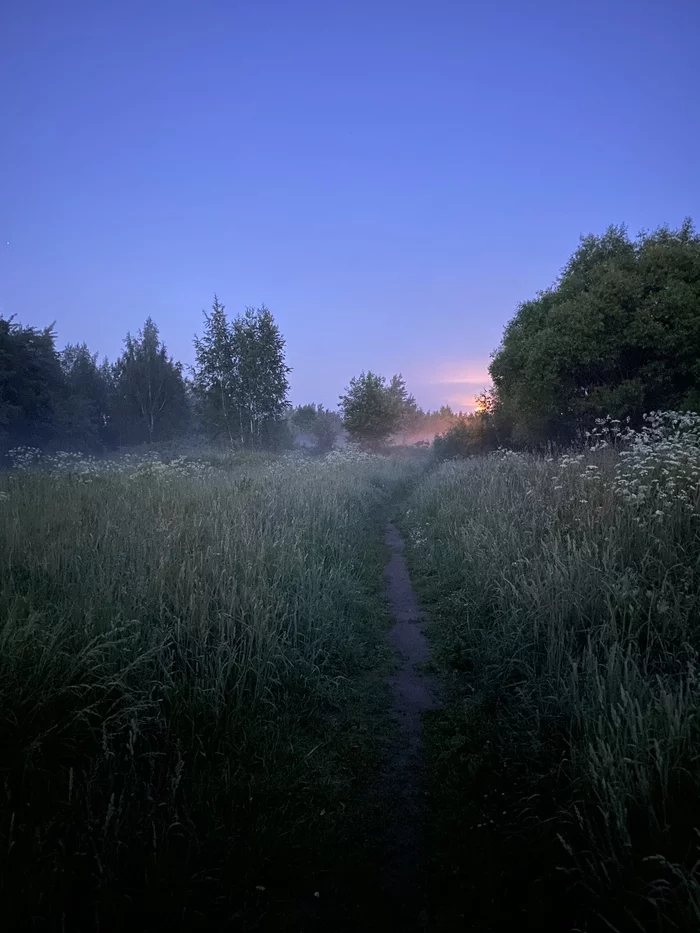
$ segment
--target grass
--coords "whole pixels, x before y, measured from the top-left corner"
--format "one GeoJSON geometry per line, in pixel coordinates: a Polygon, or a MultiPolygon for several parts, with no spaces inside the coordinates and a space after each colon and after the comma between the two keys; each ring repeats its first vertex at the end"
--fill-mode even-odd
{"type": "Polygon", "coordinates": [[[390,500],[421,468],[415,461],[344,454],[322,461],[258,458],[99,463],[59,455],[35,470],[33,453],[0,480],[0,892],[4,917],[14,929],[106,930],[160,926],[184,930],[204,928],[297,929],[319,922],[324,898],[333,900],[332,878],[354,875],[361,885],[363,857],[371,860],[372,821],[381,817],[361,801],[378,766],[385,697],[380,673],[386,668],[382,517],[390,500]]]}
{"type": "Polygon", "coordinates": [[[381,457],[341,451],[322,458],[189,456],[112,463],[20,452],[17,469],[0,477],[0,899],[10,928],[39,930],[196,929],[306,930],[389,929],[377,886],[387,811],[378,787],[388,725],[385,677],[390,668],[383,589],[385,519],[396,511],[406,537],[412,574],[431,616],[432,663],[442,676],[448,703],[425,719],[433,823],[430,914],[437,930],[695,931],[700,925],[700,609],[700,431],[697,416],[653,415],[645,432],[624,436],[607,426],[612,443],[550,459],[509,453],[440,464],[427,474],[421,457],[381,457]]]}
{"type": "Polygon", "coordinates": [[[458,929],[462,912],[476,929],[506,928],[613,930],[697,930],[700,925],[699,837],[700,817],[700,683],[696,672],[700,635],[700,526],[698,519],[700,460],[696,419],[658,419],[645,434],[628,440],[624,454],[605,448],[553,460],[513,454],[441,464],[415,490],[403,515],[412,572],[433,619],[431,630],[436,667],[443,673],[451,701],[429,724],[436,851],[434,899],[445,904],[443,928],[458,929]]]}

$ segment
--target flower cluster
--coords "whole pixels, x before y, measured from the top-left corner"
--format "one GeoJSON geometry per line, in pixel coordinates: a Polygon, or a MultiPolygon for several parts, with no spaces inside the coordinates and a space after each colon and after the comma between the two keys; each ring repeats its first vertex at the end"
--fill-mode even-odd
{"type": "Polygon", "coordinates": [[[8,455],[14,470],[22,472],[39,471],[54,476],[72,476],[87,482],[99,475],[118,472],[118,465],[112,461],[98,459],[89,455],[63,451],[59,451],[53,454],[46,454],[37,448],[29,447],[18,447],[9,451],[8,455]]]}
{"type": "Polygon", "coordinates": [[[581,466],[585,456],[583,453],[571,453],[562,455],[557,462],[558,466],[561,471],[569,469],[577,469],[581,466]]]}
{"type": "Polygon", "coordinates": [[[627,430],[614,481],[614,491],[628,504],[647,507],[656,518],[662,518],[678,505],[690,510],[697,510],[700,496],[700,416],[692,412],[670,412],[652,412],[644,417],[644,426],[638,431],[627,430]]]}
{"type": "Polygon", "coordinates": [[[141,454],[126,453],[118,459],[101,459],[89,455],[63,451],[47,454],[34,447],[18,447],[8,451],[13,470],[20,472],[40,472],[54,477],[69,476],[84,482],[89,482],[98,477],[119,476],[130,479],[153,477],[161,479],[171,479],[176,477],[207,478],[215,472],[214,467],[202,460],[191,460],[181,457],[165,462],[152,452],[141,454]]]}
{"type": "Polygon", "coordinates": [[[132,467],[126,466],[125,471],[127,476],[132,480],[145,479],[171,480],[177,478],[200,479],[204,480],[209,478],[219,471],[203,460],[189,460],[183,457],[179,457],[167,462],[156,459],[146,459],[132,467]]]}
{"type": "Polygon", "coordinates": [[[487,454],[488,458],[502,463],[511,463],[515,465],[525,463],[528,458],[527,454],[509,449],[500,447],[487,454]]]}
{"type": "Polygon", "coordinates": [[[630,418],[626,418],[624,423],[619,419],[613,418],[609,415],[605,418],[596,418],[594,430],[585,432],[588,448],[592,451],[600,450],[611,447],[616,448],[627,439],[633,431],[629,426],[630,418]]]}
{"type": "Polygon", "coordinates": [[[387,462],[387,457],[380,454],[372,453],[362,449],[359,445],[350,443],[341,448],[335,448],[322,457],[313,456],[303,450],[289,451],[267,464],[268,473],[277,474],[284,472],[308,472],[316,470],[326,470],[333,467],[342,467],[363,464],[378,464],[387,462]]]}
{"type": "Polygon", "coordinates": [[[8,453],[8,457],[14,469],[25,471],[37,467],[40,463],[42,459],[42,451],[38,448],[27,446],[21,446],[11,449],[8,453]]]}
{"type": "Polygon", "coordinates": [[[323,458],[322,462],[327,465],[350,465],[358,463],[375,463],[385,459],[382,455],[363,450],[360,446],[349,442],[345,447],[332,450],[323,458]]]}

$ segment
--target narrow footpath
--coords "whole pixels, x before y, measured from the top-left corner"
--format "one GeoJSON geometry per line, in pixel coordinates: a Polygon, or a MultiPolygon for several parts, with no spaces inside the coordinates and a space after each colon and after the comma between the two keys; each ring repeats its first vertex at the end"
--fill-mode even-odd
{"type": "Polygon", "coordinates": [[[397,930],[422,931],[431,928],[427,908],[426,880],[428,872],[428,852],[425,839],[426,803],[423,775],[422,745],[422,714],[439,706],[436,682],[424,669],[429,653],[424,630],[427,621],[411,584],[404,554],[404,541],[394,524],[389,522],[385,536],[391,556],[386,568],[386,592],[394,623],[390,633],[390,641],[399,665],[388,681],[393,716],[397,725],[396,736],[389,749],[384,777],[384,791],[390,799],[389,810],[392,815],[382,885],[396,912],[397,930]]]}

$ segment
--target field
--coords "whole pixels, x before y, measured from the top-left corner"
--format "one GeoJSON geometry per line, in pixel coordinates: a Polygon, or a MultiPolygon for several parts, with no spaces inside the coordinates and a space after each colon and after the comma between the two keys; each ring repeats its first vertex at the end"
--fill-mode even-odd
{"type": "Polygon", "coordinates": [[[430,725],[436,849],[440,856],[435,895],[437,902],[460,903],[478,929],[512,928],[527,918],[533,929],[696,930],[700,927],[699,827],[700,810],[698,650],[700,646],[700,418],[669,413],[651,417],[645,431],[624,441],[616,428],[603,427],[589,450],[552,459],[506,453],[438,466],[414,492],[403,516],[415,582],[431,614],[436,662],[450,687],[450,703],[430,725]]]}
{"type": "MultiPolygon", "coordinates": [[[[58,457],[48,462],[49,475],[26,468],[0,478],[0,695],[1,699],[0,886],[4,917],[16,917],[17,929],[147,929],[154,916],[174,929],[233,923],[247,927],[285,928],[275,912],[291,918],[314,902],[317,887],[363,838],[352,795],[376,762],[377,742],[371,738],[373,714],[384,709],[381,674],[388,662],[385,609],[382,597],[384,512],[390,500],[417,472],[415,461],[338,454],[321,461],[248,457],[107,464],[58,457]]],[[[20,461],[25,468],[34,459],[31,450],[20,461]]]]}
{"type": "Polygon", "coordinates": [[[0,482],[0,901],[12,928],[44,930],[187,929],[387,929],[376,904],[385,824],[402,816],[387,811],[377,788],[391,735],[386,683],[392,668],[384,587],[386,522],[392,515],[405,536],[413,581],[430,616],[431,668],[442,684],[443,708],[424,716],[431,833],[426,843],[431,896],[420,929],[695,930],[700,927],[699,833],[700,821],[699,725],[700,453],[697,419],[667,415],[653,419],[645,433],[624,438],[610,426],[583,451],[548,458],[506,452],[439,465],[424,457],[335,452],[326,458],[241,456],[99,463],[58,456],[35,470],[31,451],[0,482]]]}

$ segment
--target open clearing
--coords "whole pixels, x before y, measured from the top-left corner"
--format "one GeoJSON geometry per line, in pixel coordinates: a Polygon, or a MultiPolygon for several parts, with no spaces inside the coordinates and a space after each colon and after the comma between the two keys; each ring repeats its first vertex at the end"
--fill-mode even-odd
{"type": "Polygon", "coordinates": [[[622,454],[603,447],[549,459],[508,453],[437,465],[421,454],[378,456],[349,452],[320,457],[224,457],[156,463],[84,464],[55,461],[0,476],[1,709],[0,898],[10,929],[254,930],[475,929],[696,930],[700,916],[696,826],[700,826],[698,763],[700,551],[698,512],[699,449],[691,429],[622,454]]]}

